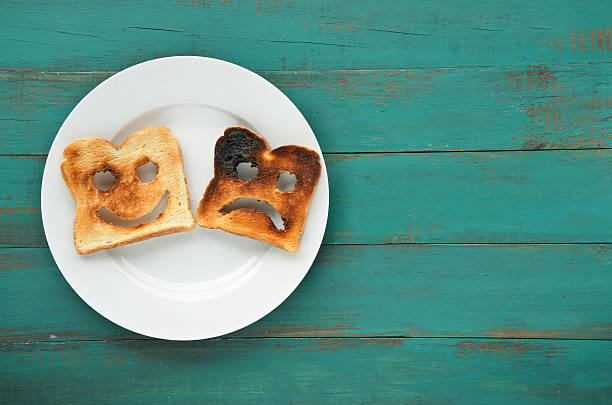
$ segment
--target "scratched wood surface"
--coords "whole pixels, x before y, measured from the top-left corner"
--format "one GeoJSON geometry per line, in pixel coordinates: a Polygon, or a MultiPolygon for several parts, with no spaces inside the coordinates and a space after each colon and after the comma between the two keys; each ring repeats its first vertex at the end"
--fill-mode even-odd
{"type": "Polygon", "coordinates": [[[500,1],[438,2],[258,0],[98,1],[0,1],[0,361],[0,403],[158,403],[165,402],[358,403],[405,402],[432,403],[612,403],[612,217],[612,139],[610,5],[604,1],[500,1]],[[235,62],[261,74],[288,95],[308,119],[324,151],[330,178],[330,216],[322,249],[306,279],[285,303],[264,319],[236,333],[210,341],[187,343],[162,342],[138,336],[103,319],[78,298],[61,276],[47,249],[40,218],[40,182],[49,146],[66,115],[87,92],[116,71],[151,58],[179,54],[211,56],[235,62]]]}
{"type": "MultiPolygon", "coordinates": [[[[231,335],[245,337],[369,337],[373,336],[531,338],[587,339],[612,339],[612,318],[609,289],[610,265],[612,261],[612,245],[589,244],[575,245],[555,244],[535,245],[515,244],[493,245],[402,245],[324,245],[308,276],[286,302],[264,319],[231,335]]],[[[62,278],[47,248],[0,249],[1,286],[0,308],[11,308],[3,314],[2,330],[4,342],[52,341],[133,338],[140,337],[113,324],[93,312],[72,290],[62,278]]]]}
{"type": "MultiPolygon", "coordinates": [[[[281,89],[300,109],[311,124],[324,152],[331,153],[355,152],[560,149],[608,148],[612,146],[611,68],[609,64],[583,64],[579,65],[383,70],[340,70],[322,72],[286,71],[263,71],[259,73],[281,89]]],[[[46,154],[55,134],[66,116],[83,96],[112,73],[52,73],[0,71],[0,129],[3,134],[3,154],[46,154]]]]}
{"type": "MultiPolygon", "coordinates": [[[[325,155],[330,185],[330,212],[324,242],[333,244],[394,243],[412,242],[425,243],[512,243],[516,242],[539,243],[593,243],[608,242],[612,226],[610,211],[610,191],[612,187],[612,149],[601,150],[443,153],[402,153],[325,155]]],[[[40,187],[45,157],[19,156],[2,156],[0,160],[0,216],[4,225],[0,231],[0,246],[46,246],[40,215],[40,187]]],[[[193,190],[193,194],[203,194],[203,190],[193,190]]]]}
{"type": "Polygon", "coordinates": [[[311,70],[427,67],[500,66],[570,63],[610,62],[610,36],[609,5],[605,0],[578,4],[571,0],[542,0],[537,3],[488,0],[459,2],[443,0],[434,3],[414,1],[399,4],[394,0],[351,0],[347,1],[295,0],[246,0],[110,1],[23,1],[6,0],[1,3],[4,23],[0,39],[3,43],[2,68],[47,71],[114,71],[151,58],[180,54],[206,55],[232,61],[256,70],[311,70]]]}
{"type": "Polygon", "coordinates": [[[550,404],[564,400],[568,403],[608,404],[611,393],[609,383],[609,359],[612,354],[612,345],[603,341],[444,339],[335,339],[229,339],[189,343],[152,341],[77,342],[16,344],[1,344],[0,362],[13,373],[0,373],[0,382],[5,388],[5,394],[16,403],[91,403],[93,398],[104,398],[107,403],[211,403],[422,403],[426,404],[457,403],[482,404],[501,403],[522,404],[527,403],[550,404]]]}

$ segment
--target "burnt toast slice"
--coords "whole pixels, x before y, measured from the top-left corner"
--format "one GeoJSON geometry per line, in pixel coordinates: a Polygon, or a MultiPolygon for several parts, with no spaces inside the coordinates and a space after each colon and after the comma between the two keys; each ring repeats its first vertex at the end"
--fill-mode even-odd
{"type": "Polygon", "coordinates": [[[76,210],[73,235],[76,251],[81,255],[171,233],[189,231],[194,228],[194,220],[189,203],[189,196],[183,166],[181,150],[178,142],[169,129],[164,127],[151,127],[132,134],[118,146],[102,138],[83,139],[73,142],[64,149],[64,158],[61,167],[63,178],[76,204],[76,210]],[[149,162],[157,165],[157,174],[153,180],[144,183],[137,175],[137,168],[149,162]],[[113,185],[105,190],[97,188],[94,183],[95,173],[110,172],[115,179],[113,185]],[[167,199],[165,208],[158,217],[139,224],[139,218],[144,218],[167,199]],[[128,226],[105,221],[103,213],[105,209],[120,222],[135,223],[139,225],[128,226]]]}
{"type": "Polygon", "coordinates": [[[214,229],[219,229],[235,234],[266,242],[292,253],[298,249],[311,201],[321,174],[320,158],[317,152],[302,146],[288,145],[271,150],[266,140],[262,137],[246,128],[240,127],[230,127],[225,130],[223,136],[218,139],[215,146],[214,169],[214,177],[207,187],[196,213],[196,221],[199,226],[214,229]],[[243,198],[253,199],[264,202],[275,208],[282,218],[284,229],[277,228],[267,214],[255,208],[244,208],[230,209],[233,203],[243,198]],[[278,177],[284,172],[294,174],[296,181],[295,185],[290,191],[283,191],[277,188],[278,177]],[[257,175],[249,180],[241,179],[237,168],[240,163],[249,163],[257,168],[257,175]]]}

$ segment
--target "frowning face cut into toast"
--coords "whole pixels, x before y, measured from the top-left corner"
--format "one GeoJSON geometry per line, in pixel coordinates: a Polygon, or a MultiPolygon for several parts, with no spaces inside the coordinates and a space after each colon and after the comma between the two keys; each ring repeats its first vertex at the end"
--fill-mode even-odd
{"type": "Polygon", "coordinates": [[[171,233],[188,231],[194,228],[194,220],[189,205],[189,199],[180,147],[170,130],[164,127],[151,127],[130,135],[118,147],[103,138],[95,138],[79,140],[67,146],[64,151],[64,160],[61,167],[63,177],[77,205],[74,226],[74,241],[77,252],[84,254],[171,233]],[[152,179],[141,179],[138,168],[151,163],[156,166],[157,172],[152,179]],[[102,173],[107,174],[101,185],[95,178],[102,173]]]}
{"type": "Polygon", "coordinates": [[[295,252],[299,245],[310,204],[321,173],[320,158],[316,151],[300,146],[288,145],[270,150],[266,140],[248,129],[240,127],[231,127],[226,129],[223,136],[217,140],[215,148],[214,177],[210,182],[200,203],[196,215],[198,225],[208,228],[218,229],[270,243],[289,252],[295,252]],[[242,178],[238,171],[238,166],[247,162],[257,169],[254,177],[242,178]],[[260,204],[246,206],[239,204],[245,200],[257,200],[260,204]],[[293,177],[294,184],[286,184],[285,175],[293,177]],[[282,220],[280,224],[275,221],[273,212],[277,212],[282,220]]]}

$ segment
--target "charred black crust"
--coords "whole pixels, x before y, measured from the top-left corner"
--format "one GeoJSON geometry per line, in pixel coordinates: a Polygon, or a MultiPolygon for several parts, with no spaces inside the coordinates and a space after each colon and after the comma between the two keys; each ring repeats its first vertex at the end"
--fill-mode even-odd
{"type": "Polygon", "coordinates": [[[231,127],[226,129],[223,136],[217,140],[215,148],[215,175],[230,176],[237,177],[238,173],[236,167],[241,163],[251,162],[259,166],[260,154],[268,148],[266,143],[262,138],[245,128],[239,127],[231,127]]]}

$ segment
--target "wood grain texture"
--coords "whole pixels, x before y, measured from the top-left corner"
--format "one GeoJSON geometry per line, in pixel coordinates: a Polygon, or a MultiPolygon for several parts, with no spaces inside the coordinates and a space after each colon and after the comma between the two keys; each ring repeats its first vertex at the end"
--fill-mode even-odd
{"type": "MultiPolygon", "coordinates": [[[[609,272],[612,261],[612,245],[439,245],[331,246],[323,246],[314,265],[301,285],[280,307],[260,321],[229,336],[258,337],[361,337],[384,336],[590,339],[612,339],[612,302],[609,298],[612,282],[609,272]]],[[[70,288],[55,265],[47,248],[31,249],[0,249],[0,342],[17,342],[120,339],[140,337],[113,324],[86,305],[70,288]]]]}
{"type": "Polygon", "coordinates": [[[0,47],[3,51],[0,68],[51,71],[100,71],[117,70],[154,57],[182,54],[211,56],[237,63],[251,69],[266,70],[305,70],[526,65],[564,63],[611,62],[609,6],[606,2],[596,1],[583,4],[568,0],[560,1],[550,0],[540,1],[537,6],[509,1],[470,1],[404,2],[371,0],[342,2],[332,1],[255,0],[231,1],[186,0],[170,1],[60,1],[4,1],[0,6],[4,22],[0,37],[0,47]]]}
{"type": "MultiPolygon", "coordinates": [[[[330,182],[330,212],[324,242],[329,244],[430,243],[598,243],[612,241],[612,218],[609,213],[612,184],[612,150],[588,150],[584,151],[547,151],[513,152],[372,154],[325,155],[330,182]]],[[[45,158],[5,156],[0,159],[0,246],[35,247],[45,246],[40,214],[40,185],[45,158]]],[[[190,190],[194,196],[202,191],[190,190]]]]}
{"type": "Polygon", "coordinates": [[[6,403],[38,402],[75,403],[249,403],[418,403],[429,404],[452,403],[488,404],[501,402],[511,404],[547,404],[570,403],[608,404],[612,398],[612,371],[608,363],[612,353],[612,341],[596,341],[434,339],[232,339],[186,343],[180,342],[144,341],[3,344],[0,353],[0,393],[6,403]]]}
{"type": "MultiPolygon", "coordinates": [[[[392,70],[306,71],[266,71],[258,72],[281,90],[298,106],[312,127],[324,152],[352,152],[561,149],[606,148],[612,147],[612,108],[610,98],[612,94],[612,64],[590,64],[584,65],[548,66],[543,65],[488,68],[459,68],[392,70]]],[[[62,122],[79,100],[112,73],[53,73],[0,71],[0,154],[46,154],[62,122]]],[[[106,138],[112,134],[95,134],[106,138]]]]}
{"type": "Polygon", "coordinates": [[[601,0],[581,3],[570,0],[433,2],[290,0],[190,0],[150,1],[0,0],[0,160],[0,247],[0,282],[0,402],[5,403],[395,403],[544,404],[571,403],[608,404],[612,402],[612,337],[610,193],[612,189],[610,4],[601,0]],[[323,247],[306,279],[284,304],[262,320],[232,335],[209,341],[181,343],[145,339],[107,321],[82,302],[63,279],[47,250],[40,218],[40,184],[47,151],[65,116],[88,91],[114,72],[150,58],[179,54],[201,55],[224,59],[258,72],[288,95],[309,120],[324,150],[330,178],[330,215],[323,247]]]}

